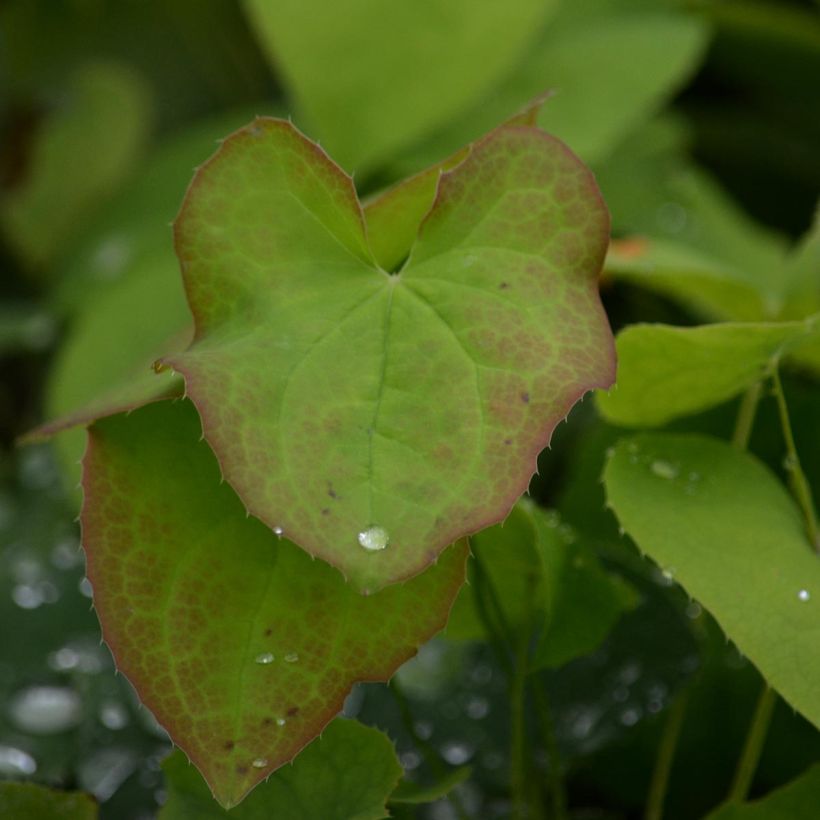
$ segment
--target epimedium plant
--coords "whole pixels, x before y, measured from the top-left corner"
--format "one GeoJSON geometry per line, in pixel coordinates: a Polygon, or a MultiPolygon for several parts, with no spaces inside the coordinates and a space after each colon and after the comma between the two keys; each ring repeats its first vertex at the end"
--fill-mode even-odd
{"type": "Polygon", "coordinates": [[[614,343],[595,286],[608,243],[608,214],[593,177],[569,149],[534,125],[538,104],[442,163],[360,206],[351,178],[287,121],[259,118],[229,138],[195,176],[175,226],[176,245],[195,327],[188,349],[164,357],[155,369],[183,374],[185,399],[179,400],[180,382],[149,387],[140,400],[131,391],[42,429],[44,433],[94,418],[83,466],[82,531],[97,612],[116,661],[153,713],[203,774],[220,803],[229,808],[321,733],[357,680],[385,680],[443,625],[465,579],[466,536],[504,518],[527,484],[553,429],[584,393],[614,380],[614,343]]]}

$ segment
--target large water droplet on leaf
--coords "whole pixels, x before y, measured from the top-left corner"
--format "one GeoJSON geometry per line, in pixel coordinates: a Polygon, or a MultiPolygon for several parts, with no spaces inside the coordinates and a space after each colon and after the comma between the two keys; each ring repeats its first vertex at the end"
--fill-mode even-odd
{"type": "Polygon", "coordinates": [[[362,531],[358,535],[358,541],[361,546],[369,551],[377,551],[385,549],[389,542],[389,536],[387,532],[383,527],[377,526],[372,526],[362,531]]]}
{"type": "Polygon", "coordinates": [[[798,599],[805,602],[810,600],[811,596],[810,592],[806,589],[801,589],[798,593],[798,599]]]}
{"type": "Polygon", "coordinates": [[[255,657],[255,661],[257,664],[266,665],[270,664],[275,660],[275,656],[269,652],[261,653],[255,657]]]}

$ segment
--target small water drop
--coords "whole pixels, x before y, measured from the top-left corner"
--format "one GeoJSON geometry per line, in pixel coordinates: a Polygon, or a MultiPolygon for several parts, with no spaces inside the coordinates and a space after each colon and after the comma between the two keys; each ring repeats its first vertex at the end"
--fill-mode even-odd
{"type": "Polygon", "coordinates": [[[476,720],[480,720],[484,718],[488,715],[490,708],[488,700],[484,697],[473,695],[467,702],[465,710],[469,718],[476,720]]]}
{"type": "Polygon", "coordinates": [[[267,665],[272,663],[275,659],[274,653],[266,652],[258,654],[255,658],[255,663],[262,665],[267,665]]]}
{"type": "Polygon", "coordinates": [[[122,704],[116,701],[106,701],[101,706],[99,713],[99,720],[105,727],[113,731],[121,730],[127,726],[129,722],[128,712],[122,704]]]}
{"type": "Polygon", "coordinates": [[[44,603],[44,598],[41,591],[38,586],[29,584],[17,584],[12,590],[12,599],[17,606],[23,609],[36,609],[44,603]]]}
{"type": "Polygon", "coordinates": [[[695,601],[691,601],[686,608],[686,614],[690,619],[695,620],[701,616],[702,612],[702,608],[699,603],[695,601]]]}
{"type": "Polygon", "coordinates": [[[268,766],[268,760],[264,758],[258,758],[252,761],[252,766],[255,768],[260,768],[258,769],[264,768],[268,766]]]}
{"type": "Polygon", "coordinates": [[[417,768],[421,763],[421,758],[419,754],[413,751],[408,751],[403,753],[398,757],[401,765],[405,771],[411,771],[417,768]]]}
{"type": "Polygon", "coordinates": [[[798,599],[801,601],[806,602],[810,600],[811,596],[810,592],[806,589],[801,589],[798,593],[798,599]]]}
{"type": "Polygon", "coordinates": [[[281,717],[280,717],[275,720],[277,726],[281,727],[285,725],[286,723],[286,719],[281,717]]]}
{"type": "Polygon", "coordinates": [[[14,747],[4,745],[0,745],[0,775],[9,776],[31,775],[35,773],[37,769],[37,764],[34,758],[22,750],[14,747]]]}
{"type": "Polygon", "coordinates": [[[43,686],[32,686],[15,696],[9,708],[10,716],[17,727],[29,733],[46,735],[63,732],[79,723],[82,718],[82,702],[79,695],[73,690],[65,687],[43,686]]]}
{"type": "Polygon", "coordinates": [[[278,538],[282,538],[284,534],[284,529],[280,526],[276,526],[272,528],[274,533],[278,538]]]}
{"type": "Polygon", "coordinates": [[[90,581],[87,577],[81,579],[78,585],[79,592],[85,597],[89,598],[93,598],[93,589],[92,585],[90,581]]]}
{"type": "Polygon", "coordinates": [[[641,714],[641,710],[636,707],[630,707],[623,711],[620,716],[620,720],[623,725],[629,727],[633,726],[640,720],[641,714]]]}
{"type": "Polygon", "coordinates": [[[365,549],[369,551],[379,551],[385,549],[389,542],[389,536],[386,530],[379,526],[374,525],[358,533],[358,543],[365,549]]]}
{"type": "Polygon", "coordinates": [[[284,661],[288,663],[296,663],[299,659],[299,655],[295,652],[289,652],[284,655],[284,661]]]}
{"type": "Polygon", "coordinates": [[[460,766],[468,762],[472,757],[475,751],[471,745],[465,742],[457,741],[447,741],[441,746],[440,750],[441,754],[445,761],[451,765],[460,766]]]}
{"type": "Polygon", "coordinates": [[[668,480],[674,479],[678,476],[679,470],[676,466],[665,460],[658,459],[651,462],[650,467],[653,474],[661,478],[668,480]]]}
{"type": "Polygon", "coordinates": [[[798,465],[798,461],[795,455],[789,453],[783,460],[783,468],[788,472],[792,472],[796,470],[798,465]]]}

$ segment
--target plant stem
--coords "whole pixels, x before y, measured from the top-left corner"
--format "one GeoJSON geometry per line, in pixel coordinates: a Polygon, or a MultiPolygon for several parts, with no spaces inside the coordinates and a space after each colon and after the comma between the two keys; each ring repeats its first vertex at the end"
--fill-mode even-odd
{"type": "Polygon", "coordinates": [[[743,451],[747,448],[753,425],[759,400],[762,392],[761,382],[755,382],[742,397],[732,438],[733,445],[743,451]]]}
{"type": "Polygon", "coordinates": [[[552,820],[567,820],[567,800],[560,756],[549,705],[542,685],[536,676],[535,684],[532,688],[536,710],[540,725],[543,740],[549,759],[549,785],[552,813],[552,820]]]}
{"type": "Polygon", "coordinates": [[[689,699],[689,694],[686,690],[677,699],[671,708],[664,727],[650,785],[645,816],[645,820],[661,820],[672,766],[689,699]]]}
{"type": "Polygon", "coordinates": [[[789,475],[792,491],[805,519],[807,533],[813,550],[820,553],[820,538],[814,505],[810,488],[798,456],[778,368],[776,363],[771,372],[774,395],[776,399],[786,450],[786,458],[785,462],[789,475]]]}
{"type": "Polygon", "coordinates": [[[730,792],[728,798],[729,802],[741,802],[747,797],[760,757],[771,719],[773,709],[777,695],[766,683],[759,697],[730,792]]]}

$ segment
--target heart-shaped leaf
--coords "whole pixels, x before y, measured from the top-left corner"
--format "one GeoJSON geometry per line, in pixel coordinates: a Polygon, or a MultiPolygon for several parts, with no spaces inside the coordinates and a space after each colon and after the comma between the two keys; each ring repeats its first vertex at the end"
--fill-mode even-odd
{"type": "Polygon", "coordinates": [[[609,395],[599,394],[596,401],[604,417],[612,423],[630,426],[649,426],[663,424],[679,416],[698,412],[732,398],[765,377],[773,359],[777,359],[793,347],[820,332],[820,316],[801,322],[769,323],[727,323],[687,328],[647,324],[631,325],[620,333],[616,340],[619,364],[618,386],[609,395]]]}
{"type": "Polygon", "coordinates": [[[608,501],[628,535],[716,617],[723,629],[777,691],[809,720],[820,726],[820,562],[812,552],[797,508],[780,482],[756,458],[721,441],[699,436],[649,434],[623,440],[617,445],[604,473],[608,501]]]}
{"type": "Polygon", "coordinates": [[[84,465],[83,539],[97,612],[118,667],[129,677],[143,701],[202,772],[222,805],[233,806],[259,781],[298,752],[337,714],[354,681],[385,679],[443,624],[464,577],[467,549],[464,542],[445,552],[438,564],[411,581],[366,598],[344,583],[338,572],[273,533],[255,519],[246,518],[244,508],[229,487],[221,485],[218,466],[206,444],[198,442],[200,424],[190,403],[165,401],[93,425],[84,465]]]}
{"type": "Polygon", "coordinates": [[[455,117],[487,91],[513,68],[555,4],[554,0],[522,0],[502,6],[490,0],[435,0],[421,4],[412,0],[347,0],[342,4],[327,0],[313,3],[310,15],[299,0],[245,0],[245,5],[260,41],[295,97],[312,130],[346,168],[360,170],[390,158],[392,153],[455,117]]]}
{"type": "Polygon", "coordinates": [[[378,820],[389,815],[384,805],[399,782],[402,772],[392,742],[381,732],[351,720],[337,718],[294,759],[293,765],[279,769],[245,801],[230,813],[217,804],[199,773],[189,765],[182,753],[176,751],[162,763],[168,789],[168,801],[160,811],[159,820],[218,820],[228,818],[239,820],[330,820],[378,820]]]}
{"type": "Polygon", "coordinates": [[[373,263],[353,182],[318,148],[286,122],[262,118],[230,138],[196,176],[176,225],[176,243],[197,331],[191,349],[166,361],[182,374],[225,475],[251,512],[272,527],[282,527],[299,546],[339,567],[362,590],[372,590],[420,572],[447,545],[504,517],[525,488],[555,425],[587,390],[612,384],[614,365],[612,337],[597,294],[597,276],[607,245],[608,216],[591,174],[562,144],[533,127],[502,127],[474,145],[468,157],[440,178],[436,200],[399,275],[390,276],[373,263]]]}

